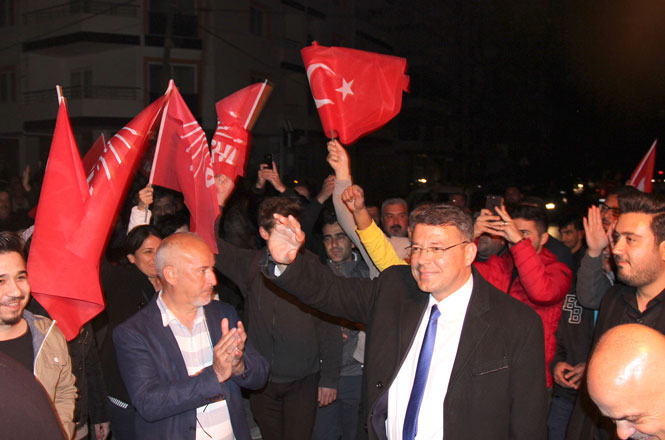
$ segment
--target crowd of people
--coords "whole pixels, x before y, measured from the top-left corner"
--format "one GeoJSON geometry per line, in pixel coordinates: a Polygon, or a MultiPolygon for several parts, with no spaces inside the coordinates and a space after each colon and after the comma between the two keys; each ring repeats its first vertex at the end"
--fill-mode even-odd
{"type": "Polygon", "coordinates": [[[222,214],[215,223],[218,253],[188,228],[189,217],[180,194],[147,184],[137,177],[114,230],[99,272],[107,308],[68,342],[40,304],[31,299],[26,264],[32,230],[30,212],[37,203],[38,191],[28,170],[0,189],[0,366],[0,383],[6,394],[0,412],[2,438],[85,439],[385,439],[534,439],[567,440],[665,438],[665,301],[665,198],[620,185],[583,211],[559,217],[555,234],[542,199],[524,195],[515,187],[507,188],[501,203],[492,198],[483,209],[471,210],[463,193],[410,205],[402,198],[392,196],[379,205],[367,204],[364,190],[353,182],[348,153],[338,141],[329,141],[327,159],[334,173],[324,179],[318,195],[302,184],[291,188],[283,183],[275,163],[260,165],[255,182],[239,185],[224,176],[215,176],[215,189],[222,214]]]}

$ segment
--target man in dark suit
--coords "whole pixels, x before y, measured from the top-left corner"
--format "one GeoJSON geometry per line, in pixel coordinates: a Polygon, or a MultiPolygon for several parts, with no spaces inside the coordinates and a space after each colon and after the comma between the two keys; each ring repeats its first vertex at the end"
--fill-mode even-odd
{"type": "Polygon", "coordinates": [[[136,427],[137,439],[195,439],[201,435],[215,439],[250,439],[239,387],[254,389],[264,386],[268,373],[268,363],[246,341],[246,334],[236,312],[230,305],[211,300],[216,279],[213,270],[215,259],[207,244],[193,233],[172,235],[163,241],[155,256],[155,264],[164,289],[149,304],[114,330],[113,336],[119,366],[133,406],[137,409],[136,427]]]}
{"type": "Polygon", "coordinates": [[[373,280],[339,278],[324,269],[313,255],[298,253],[305,237],[295,219],[275,216],[278,221],[268,240],[269,255],[263,263],[263,273],[275,283],[304,302],[329,314],[366,324],[365,380],[366,424],[370,439],[425,438],[468,439],[545,439],[547,404],[543,328],[540,320],[533,310],[490,285],[471,266],[476,255],[471,218],[458,208],[450,205],[436,204],[415,216],[411,250],[411,266],[393,266],[373,280]]]}

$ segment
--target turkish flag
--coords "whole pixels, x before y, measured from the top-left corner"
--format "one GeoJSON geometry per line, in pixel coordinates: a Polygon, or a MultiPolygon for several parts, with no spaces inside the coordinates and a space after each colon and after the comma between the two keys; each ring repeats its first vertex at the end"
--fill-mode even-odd
{"type": "Polygon", "coordinates": [[[238,175],[244,176],[247,158],[249,154],[250,137],[249,133],[257,119],[272,90],[272,86],[266,81],[262,83],[257,83],[242,89],[217,102],[216,107],[218,122],[211,144],[212,150],[212,164],[215,175],[224,174],[235,181],[238,175]]]}
{"type": "Polygon", "coordinates": [[[185,204],[190,212],[190,231],[194,232],[207,242],[213,252],[217,253],[214,223],[220,213],[214,183],[214,176],[208,144],[204,131],[197,122],[181,96],[172,80],[170,87],[170,97],[163,117],[155,153],[151,183],[182,192],[185,204]]]}
{"type": "Polygon", "coordinates": [[[314,42],[312,46],[302,49],[301,53],[314,99],[326,136],[337,136],[343,144],[351,144],[362,136],[378,129],[384,125],[399,113],[402,101],[402,92],[408,91],[409,78],[405,73],[407,65],[406,59],[392,56],[346,48],[321,46],[314,42]]]}
{"type": "Polygon", "coordinates": [[[27,266],[32,294],[58,324],[67,339],[71,340],[77,335],[81,326],[105,308],[99,281],[99,274],[95,270],[96,262],[83,258],[67,249],[64,244],[70,242],[77,230],[84,215],[85,203],[89,196],[88,190],[79,152],[72,131],[65,101],[61,99],[54,133],[39,201],[27,266]]]}
{"type": "Polygon", "coordinates": [[[654,172],[657,139],[656,139],[633,173],[627,185],[633,186],[639,190],[647,193],[651,193],[653,189],[653,184],[652,180],[654,172]]]}

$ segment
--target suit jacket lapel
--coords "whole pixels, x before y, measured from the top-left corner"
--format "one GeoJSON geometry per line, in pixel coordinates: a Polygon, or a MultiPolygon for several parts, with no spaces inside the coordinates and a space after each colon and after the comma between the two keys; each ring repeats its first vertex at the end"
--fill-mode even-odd
{"type": "Polygon", "coordinates": [[[155,339],[163,348],[167,354],[168,360],[175,368],[175,370],[180,378],[188,377],[187,369],[179,347],[174,335],[169,326],[165,326],[163,325],[161,313],[156,302],[158,295],[155,296],[151,302],[152,303],[145,307],[150,307],[150,318],[153,322],[152,326],[155,330],[155,339]]]}
{"type": "Polygon", "coordinates": [[[461,372],[465,371],[467,363],[481,342],[490,325],[483,315],[490,310],[489,298],[487,290],[488,284],[478,273],[474,267],[473,272],[474,284],[461,334],[460,340],[449,384],[449,388],[453,385],[455,381],[459,376],[461,372]]]}
{"type": "Polygon", "coordinates": [[[405,357],[416,334],[417,329],[421,319],[429,300],[429,294],[421,291],[417,288],[408,290],[409,294],[405,295],[401,302],[400,312],[398,337],[399,339],[398,344],[399,350],[397,358],[398,365],[395,365],[395,375],[398,370],[401,362],[405,357]]]}

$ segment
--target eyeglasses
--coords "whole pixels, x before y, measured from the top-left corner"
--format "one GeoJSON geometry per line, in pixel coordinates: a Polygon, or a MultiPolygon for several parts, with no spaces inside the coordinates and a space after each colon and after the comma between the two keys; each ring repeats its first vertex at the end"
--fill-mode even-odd
{"type": "Polygon", "coordinates": [[[462,244],[466,244],[471,243],[468,241],[464,241],[447,247],[440,247],[436,246],[432,247],[424,247],[416,246],[412,245],[406,248],[409,252],[411,256],[417,256],[424,252],[429,253],[434,256],[442,256],[445,252],[462,244]]]}
{"type": "Polygon", "coordinates": [[[600,209],[601,214],[604,214],[609,211],[611,212],[611,215],[617,218],[620,216],[621,212],[622,211],[618,208],[613,208],[604,203],[600,203],[599,207],[600,209]]]}

